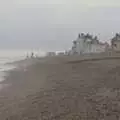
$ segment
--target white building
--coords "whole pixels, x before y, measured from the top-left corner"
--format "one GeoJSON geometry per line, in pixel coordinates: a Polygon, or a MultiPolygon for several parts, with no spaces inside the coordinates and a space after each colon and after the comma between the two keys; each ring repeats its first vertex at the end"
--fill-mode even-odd
{"type": "Polygon", "coordinates": [[[79,34],[77,39],[74,41],[73,40],[72,52],[70,53],[75,54],[81,54],[96,53],[105,52],[106,48],[108,45],[107,43],[103,43],[99,42],[99,39],[98,41],[97,36],[93,37],[94,36],[87,34],[82,34],[84,33],[80,34],[79,34]]]}
{"type": "Polygon", "coordinates": [[[120,34],[117,33],[114,38],[112,38],[111,42],[112,50],[115,51],[119,51],[120,53],[120,34]]]}
{"type": "Polygon", "coordinates": [[[47,56],[55,56],[57,54],[54,52],[47,52],[47,56]]]}

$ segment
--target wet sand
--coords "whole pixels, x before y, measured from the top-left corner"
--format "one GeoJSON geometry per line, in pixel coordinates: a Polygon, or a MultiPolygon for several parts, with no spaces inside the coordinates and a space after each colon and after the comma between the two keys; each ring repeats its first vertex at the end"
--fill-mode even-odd
{"type": "Polygon", "coordinates": [[[69,56],[64,59],[61,57],[60,58],[56,58],[48,59],[47,57],[45,62],[38,62],[35,64],[28,67],[26,71],[22,69],[18,70],[14,70],[10,72],[10,74],[2,84],[7,84],[8,86],[3,89],[0,93],[0,120],[119,120],[120,118],[120,59],[111,59],[91,61],[79,62],[69,62],[69,56]]]}

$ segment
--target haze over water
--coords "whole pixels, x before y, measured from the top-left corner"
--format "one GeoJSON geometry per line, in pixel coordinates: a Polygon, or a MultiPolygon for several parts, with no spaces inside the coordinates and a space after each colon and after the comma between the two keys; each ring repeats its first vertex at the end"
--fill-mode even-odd
{"type": "Polygon", "coordinates": [[[38,50],[29,50],[25,49],[27,50],[23,49],[18,49],[20,50],[16,49],[6,49],[2,50],[4,49],[0,50],[0,81],[4,80],[4,76],[6,75],[4,71],[7,71],[15,68],[15,66],[6,64],[7,63],[8,63],[20,60],[25,59],[27,55],[30,56],[32,51],[35,55],[40,56],[44,56],[45,54],[45,52],[38,50]]]}

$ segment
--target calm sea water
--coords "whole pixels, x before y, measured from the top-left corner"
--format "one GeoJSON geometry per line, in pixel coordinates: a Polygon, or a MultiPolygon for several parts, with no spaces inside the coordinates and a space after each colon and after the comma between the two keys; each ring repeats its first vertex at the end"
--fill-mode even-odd
{"type": "Polygon", "coordinates": [[[44,56],[45,54],[46,53],[39,50],[0,50],[0,81],[3,81],[4,80],[4,76],[6,76],[6,72],[4,72],[15,68],[16,66],[5,64],[8,63],[20,60],[25,59],[28,54],[28,56],[32,53],[30,52],[34,52],[35,55],[40,56],[44,56]]]}

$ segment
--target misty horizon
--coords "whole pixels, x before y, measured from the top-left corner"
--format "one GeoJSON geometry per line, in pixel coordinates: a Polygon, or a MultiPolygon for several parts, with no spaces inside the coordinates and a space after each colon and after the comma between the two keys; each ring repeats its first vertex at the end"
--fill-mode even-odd
{"type": "Polygon", "coordinates": [[[120,18],[118,14],[120,11],[119,5],[119,1],[115,2],[112,0],[110,0],[106,2],[102,0],[101,1],[97,1],[93,0],[89,3],[88,0],[82,1],[75,0],[74,2],[66,0],[62,1],[58,0],[52,0],[51,2],[47,0],[46,1],[36,0],[23,0],[15,0],[5,0],[5,2],[1,1],[0,2],[1,8],[0,6],[1,11],[0,14],[1,18],[0,25],[1,23],[0,32],[0,49],[39,49],[48,51],[49,50],[62,50],[70,48],[73,40],[77,38],[78,33],[89,33],[95,35],[97,35],[100,40],[103,41],[107,41],[109,42],[111,38],[115,35],[116,32],[120,32],[120,30],[118,24],[120,20],[120,18]]]}

